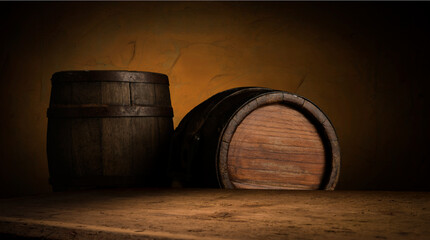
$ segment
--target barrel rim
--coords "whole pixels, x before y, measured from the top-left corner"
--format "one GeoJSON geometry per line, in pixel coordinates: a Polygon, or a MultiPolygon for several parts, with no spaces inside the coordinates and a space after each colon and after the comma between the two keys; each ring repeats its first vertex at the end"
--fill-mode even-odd
{"type": "Polygon", "coordinates": [[[142,71],[115,70],[114,70],[67,70],[63,71],[55,72],[52,76],[51,81],[52,83],[73,82],[117,82],[140,83],[145,83],[164,84],[169,85],[168,77],[166,74],[154,72],[142,71]]]}
{"type": "Polygon", "coordinates": [[[229,144],[237,128],[240,124],[242,120],[246,118],[252,111],[262,106],[273,104],[284,104],[295,109],[303,114],[308,115],[313,119],[313,123],[323,132],[324,136],[328,142],[323,142],[325,147],[330,155],[331,159],[331,167],[330,172],[324,173],[323,180],[320,188],[326,190],[334,190],[339,178],[340,162],[340,149],[336,132],[329,118],[323,113],[321,109],[308,99],[289,92],[277,90],[272,90],[274,91],[263,93],[250,99],[236,110],[229,120],[222,131],[217,151],[217,167],[216,167],[219,184],[225,188],[235,188],[230,180],[227,167],[229,144]],[[260,103],[258,103],[258,99],[260,99],[260,103]]]}

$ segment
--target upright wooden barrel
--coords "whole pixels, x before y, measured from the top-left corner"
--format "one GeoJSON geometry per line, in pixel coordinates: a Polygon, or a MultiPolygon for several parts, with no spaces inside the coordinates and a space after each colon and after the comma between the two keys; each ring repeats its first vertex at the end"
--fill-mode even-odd
{"type": "Polygon", "coordinates": [[[305,98],[286,92],[264,88],[250,87],[232,89],[216,94],[196,107],[185,116],[175,131],[172,139],[170,155],[170,169],[174,180],[187,187],[211,187],[257,189],[318,189],[333,190],[338,180],[340,164],[340,151],[337,137],[333,126],[324,113],[315,105],[305,98]]]}
{"type": "Polygon", "coordinates": [[[60,190],[82,188],[128,186],[162,186],[168,183],[166,179],[168,154],[166,154],[173,131],[173,112],[171,106],[168,77],[162,74],[146,72],[120,71],[66,71],[55,73],[52,77],[52,86],[50,104],[47,114],[48,118],[47,149],[50,181],[55,191],[60,190]]]}

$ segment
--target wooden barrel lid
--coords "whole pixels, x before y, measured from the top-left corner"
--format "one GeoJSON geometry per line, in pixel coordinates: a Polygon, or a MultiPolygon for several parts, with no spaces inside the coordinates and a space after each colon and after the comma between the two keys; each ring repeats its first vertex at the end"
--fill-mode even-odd
{"type": "Polygon", "coordinates": [[[329,120],[321,110],[307,99],[290,93],[278,91],[272,91],[253,98],[240,107],[230,119],[224,130],[219,147],[218,160],[218,176],[220,184],[226,188],[309,189],[322,189],[333,190],[338,180],[340,161],[340,149],[335,131],[329,120]]]}
{"type": "Polygon", "coordinates": [[[164,74],[151,72],[133,71],[102,70],[90,70],[86,71],[63,71],[54,73],[51,80],[53,84],[57,82],[121,82],[142,83],[169,84],[168,77],[164,74]]]}

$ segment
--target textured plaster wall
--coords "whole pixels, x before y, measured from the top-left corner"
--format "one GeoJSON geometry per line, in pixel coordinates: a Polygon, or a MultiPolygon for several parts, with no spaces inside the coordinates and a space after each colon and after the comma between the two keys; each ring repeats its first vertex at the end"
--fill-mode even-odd
{"type": "Polygon", "coordinates": [[[1,3],[0,74],[1,143],[0,148],[0,186],[3,196],[50,192],[46,154],[47,109],[49,102],[51,76],[55,71],[70,70],[135,70],[165,73],[169,76],[175,127],[189,110],[213,94],[226,89],[242,86],[262,86],[297,93],[316,103],[330,118],[338,132],[342,151],[342,166],[338,189],[430,189],[429,167],[427,150],[429,115],[427,90],[429,55],[428,4],[338,3],[291,3],[195,2],[61,3],[1,3]]]}

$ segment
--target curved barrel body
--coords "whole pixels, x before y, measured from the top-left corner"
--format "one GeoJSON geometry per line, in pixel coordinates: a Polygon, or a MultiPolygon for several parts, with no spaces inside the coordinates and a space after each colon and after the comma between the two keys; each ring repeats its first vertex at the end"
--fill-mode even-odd
{"type": "Polygon", "coordinates": [[[67,71],[55,73],[52,78],[52,86],[50,104],[48,111],[48,123],[47,146],[50,180],[54,190],[61,190],[77,188],[128,186],[162,186],[166,184],[166,172],[167,156],[166,152],[173,130],[173,113],[170,102],[169,83],[166,75],[146,72],[116,71],[67,71]]]}
{"type": "Polygon", "coordinates": [[[170,161],[173,177],[184,186],[199,187],[243,188],[266,189],[322,189],[333,190],[337,182],[340,165],[340,149],[335,131],[330,121],[318,107],[305,98],[286,92],[264,88],[248,87],[232,89],[216,94],[199,105],[186,115],[175,131],[171,146],[170,161]]]}

